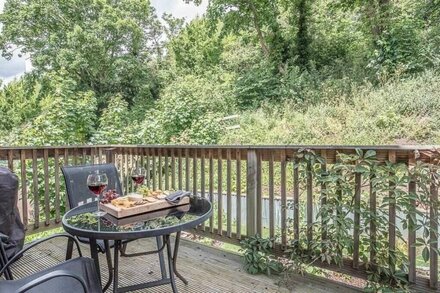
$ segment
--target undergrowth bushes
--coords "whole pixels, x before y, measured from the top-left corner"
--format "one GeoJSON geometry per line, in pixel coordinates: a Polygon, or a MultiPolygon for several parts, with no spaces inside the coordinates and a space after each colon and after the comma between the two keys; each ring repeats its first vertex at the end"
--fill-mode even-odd
{"type": "Polygon", "coordinates": [[[351,95],[341,96],[333,96],[333,102],[330,94],[322,101],[306,107],[300,104],[290,101],[285,101],[281,105],[267,104],[256,110],[242,113],[240,121],[240,129],[226,133],[220,142],[227,144],[239,143],[244,144],[358,144],[369,145],[376,144],[419,143],[434,144],[440,142],[440,134],[436,125],[440,124],[440,78],[436,72],[429,71],[420,76],[406,79],[402,81],[391,81],[380,87],[369,85],[357,88],[351,95]]]}

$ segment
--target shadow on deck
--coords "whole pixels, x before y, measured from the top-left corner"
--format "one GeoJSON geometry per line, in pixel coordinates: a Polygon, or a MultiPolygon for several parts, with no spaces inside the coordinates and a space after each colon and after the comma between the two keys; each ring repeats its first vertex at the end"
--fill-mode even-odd
{"type": "MultiPolygon", "coordinates": [[[[294,276],[289,281],[292,287],[291,291],[279,285],[281,276],[250,275],[244,271],[238,255],[182,239],[179,251],[179,258],[177,264],[178,269],[189,281],[188,286],[177,280],[178,289],[180,293],[199,292],[300,292],[306,293],[355,292],[350,289],[336,284],[308,277],[294,276]]],[[[18,278],[51,266],[64,259],[65,255],[66,242],[62,239],[54,239],[45,246],[30,251],[13,267],[14,277],[18,278]]],[[[144,256],[120,259],[120,265],[119,280],[120,286],[126,286],[138,283],[160,279],[159,261],[157,255],[144,256]]],[[[137,252],[154,249],[155,240],[151,239],[142,239],[129,243],[127,252],[137,252]]],[[[169,284],[158,287],[135,291],[136,292],[172,292],[169,284]]],[[[100,254],[100,261],[103,283],[107,280],[107,269],[104,254],[100,254]]],[[[89,256],[89,250],[87,245],[81,245],[83,255],[89,256]]]]}

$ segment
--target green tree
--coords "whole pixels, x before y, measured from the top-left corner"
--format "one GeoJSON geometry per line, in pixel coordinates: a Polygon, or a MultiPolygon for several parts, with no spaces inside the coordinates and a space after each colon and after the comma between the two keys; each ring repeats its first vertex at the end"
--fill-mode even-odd
{"type": "MultiPolygon", "coordinates": [[[[84,0],[58,1],[49,0],[35,1],[8,0],[5,4],[4,11],[0,16],[0,23],[3,27],[0,37],[0,49],[4,57],[10,58],[15,50],[29,54],[36,73],[64,70],[68,76],[76,81],[79,88],[83,90],[93,90],[99,98],[109,94],[121,93],[126,100],[131,104],[135,96],[141,96],[145,98],[154,97],[153,84],[149,62],[156,56],[161,54],[163,44],[159,42],[163,29],[149,1],[141,0],[120,1],[84,0]]],[[[102,109],[105,103],[105,98],[99,101],[102,109]]]]}
{"type": "Polygon", "coordinates": [[[19,128],[15,128],[5,139],[5,143],[15,145],[28,145],[32,146],[53,145],[86,144],[94,131],[96,106],[97,105],[95,96],[92,91],[82,92],[78,92],[76,82],[62,75],[56,75],[54,74],[50,76],[52,83],[52,90],[45,95],[39,103],[40,112],[35,118],[29,120],[19,128]]]}

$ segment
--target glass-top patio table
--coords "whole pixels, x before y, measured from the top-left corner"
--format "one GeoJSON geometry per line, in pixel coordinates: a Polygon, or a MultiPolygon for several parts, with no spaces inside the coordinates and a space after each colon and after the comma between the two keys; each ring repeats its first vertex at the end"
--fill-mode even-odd
{"type": "MultiPolygon", "coordinates": [[[[212,205],[207,199],[195,196],[191,196],[189,204],[167,209],[142,214],[125,218],[118,219],[108,214],[99,218],[93,214],[97,209],[97,204],[94,202],[79,206],[67,212],[62,219],[62,223],[65,231],[75,236],[88,238],[90,243],[91,251],[91,256],[94,260],[99,273],[99,262],[97,248],[97,240],[103,240],[107,250],[110,246],[108,241],[114,241],[113,278],[113,292],[124,292],[167,284],[171,284],[173,292],[177,292],[177,288],[175,282],[175,275],[178,277],[187,285],[187,281],[176,271],[176,264],[181,231],[194,228],[208,219],[212,212],[212,205]],[[155,281],[124,287],[118,288],[118,272],[119,252],[123,241],[160,236],[164,239],[157,250],[147,253],[161,253],[166,246],[168,263],[168,277],[162,261],[160,262],[162,275],[162,279],[155,281]],[[172,250],[170,238],[171,233],[176,233],[174,250],[172,250]]],[[[110,279],[104,289],[108,288],[111,282],[111,274],[110,279]]]]}

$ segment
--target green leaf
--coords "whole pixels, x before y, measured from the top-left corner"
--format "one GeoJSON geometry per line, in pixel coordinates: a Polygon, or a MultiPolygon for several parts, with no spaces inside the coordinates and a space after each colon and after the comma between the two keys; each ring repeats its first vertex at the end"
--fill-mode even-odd
{"type": "Polygon", "coordinates": [[[422,252],[422,256],[424,261],[427,262],[429,259],[429,251],[428,247],[424,247],[423,251],[422,252]]]}

